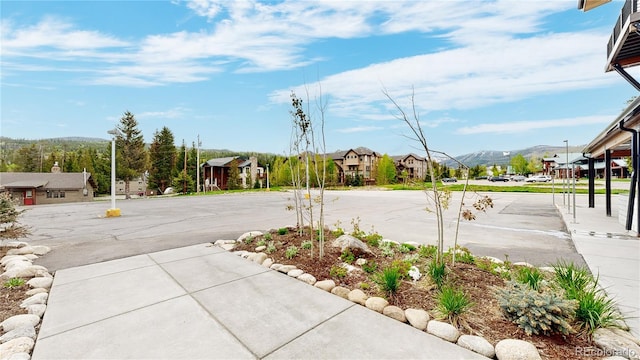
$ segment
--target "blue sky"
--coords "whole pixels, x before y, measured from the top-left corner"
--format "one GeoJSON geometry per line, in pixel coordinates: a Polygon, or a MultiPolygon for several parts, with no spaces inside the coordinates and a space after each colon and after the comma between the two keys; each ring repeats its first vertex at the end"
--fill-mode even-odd
{"type": "MultiPolygon", "coordinates": [[[[516,150],[535,145],[586,144],[617,116],[636,91],[615,72],[605,73],[606,43],[623,3],[617,0],[586,13],[577,10],[577,1],[319,1],[239,2],[206,0],[188,1],[1,1],[1,132],[3,136],[32,139],[72,136],[109,138],[108,133],[127,109],[135,115],[147,143],[164,125],[173,131],[178,146],[184,139],[189,146],[200,135],[203,148],[288,154],[291,134],[290,95],[292,90],[309,104],[308,113],[319,124],[318,99],[326,105],[324,112],[327,152],[363,146],[392,155],[419,151],[416,143],[408,139],[409,130],[396,116],[383,88],[409,112],[411,93],[431,147],[455,156],[481,150],[516,150]]],[[[640,70],[628,69],[638,79],[640,70]]]]}

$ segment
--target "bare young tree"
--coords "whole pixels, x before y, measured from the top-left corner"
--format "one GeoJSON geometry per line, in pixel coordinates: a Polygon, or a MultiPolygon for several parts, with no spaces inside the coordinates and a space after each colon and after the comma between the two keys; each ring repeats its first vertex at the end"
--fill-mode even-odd
{"type": "Polygon", "coordinates": [[[434,202],[434,211],[436,216],[437,230],[437,253],[436,260],[439,264],[443,264],[444,230],[443,209],[444,193],[438,190],[433,165],[433,161],[427,140],[420,121],[419,115],[416,108],[415,99],[415,92],[412,90],[411,99],[411,114],[408,114],[390,94],[386,89],[383,89],[383,93],[391,102],[397,111],[396,118],[404,122],[410,129],[413,134],[410,138],[420,143],[421,147],[425,150],[428,164],[427,166],[431,180],[431,192],[426,191],[427,196],[434,202]]]}

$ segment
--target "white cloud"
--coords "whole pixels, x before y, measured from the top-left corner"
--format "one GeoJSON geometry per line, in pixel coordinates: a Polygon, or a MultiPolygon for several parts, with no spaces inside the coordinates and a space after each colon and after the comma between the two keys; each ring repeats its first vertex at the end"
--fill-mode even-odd
{"type": "Polygon", "coordinates": [[[610,123],[611,119],[615,117],[613,114],[608,116],[588,116],[547,120],[531,121],[520,121],[504,123],[488,123],[465,127],[459,129],[455,132],[462,135],[481,134],[498,134],[521,133],[533,130],[568,127],[568,128],[593,124],[606,124],[610,123]]]}
{"type": "Polygon", "coordinates": [[[342,133],[352,133],[367,132],[380,130],[384,129],[383,127],[375,126],[357,126],[359,127],[354,127],[338,129],[335,131],[342,133]]]}

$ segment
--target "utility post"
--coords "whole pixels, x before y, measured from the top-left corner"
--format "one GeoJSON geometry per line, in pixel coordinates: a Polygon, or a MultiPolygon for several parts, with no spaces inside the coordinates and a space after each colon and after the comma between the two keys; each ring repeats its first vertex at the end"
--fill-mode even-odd
{"type": "Polygon", "coordinates": [[[187,150],[186,145],[184,139],[183,140],[183,145],[185,149],[184,157],[183,176],[183,194],[186,194],[187,184],[186,186],[187,168],[187,150]]]}
{"type": "Polygon", "coordinates": [[[198,133],[197,140],[197,186],[197,193],[201,192],[200,191],[200,149],[201,143],[199,134],[198,133]]]}

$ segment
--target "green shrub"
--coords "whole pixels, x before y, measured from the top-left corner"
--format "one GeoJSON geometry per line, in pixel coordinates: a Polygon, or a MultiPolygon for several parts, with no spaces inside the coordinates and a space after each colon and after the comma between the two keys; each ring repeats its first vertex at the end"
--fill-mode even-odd
{"type": "Polygon", "coordinates": [[[550,290],[549,291],[539,292],[530,288],[526,285],[515,282],[510,280],[505,288],[496,288],[496,293],[499,305],[507,318],[524,330],[527,335],[537,334],[552,335],[558,333],[566,335],[575,332],[569,323],[573,320],[577,306],[577,301],[564,299],[562,295],[550,290]]]}
{"type": "Polygon", "coordinates": [[[576,265],[572,262],[568,263],[562,260],[553,265],[555,281],[561,288],[565,290],[566,296],[569,299],[576,299],[583,290],[591,287],[594,282],[594,278],[586,267],[576,265]]]}
{"type": "Polygon", "coordinates": [[[446,270],[446,266],[444,262],[439,264],[434,258],[429,264],[427,268],[427,272],[430,278],[435,285],[439,288],[441,288],[445,281],[447,272],[446,270]]]}
{"type": "Polygon", "coordinates": [[[618,311],[615,302],[610,298],[600,289],[595,285],[590,288],[586,289],[577,296],[576,300],[578,304],[575,315],[576,321],[581,330],[590,335],[599,328],[614,327],[618,326],[618,321],[625,319],[618,311]]]}
{"type": "Polygon", "coordinates": [[[615,302],[607,296],[603,290],[599,288],[598,279],[593,277],[587,268],[582,266],[576,266],[573,262],[569,263],[560,261],[553,266],[555,275],[555,281],[565,292],[565,298],[578,301],[575,317],[577,323],[581,330],[590,335],[598,328],[607,327],[613,327],[617,326],[618,322],[624,318],[618,311],[615,302]]]}
{"type": "Polygon", "coordinates": [[[296,246],[292,245],[285,250],[285,258],[290,259],[294,258],[298,253],[298,249],[296,246]]]}
{"type": "Polygon", "coordinates": [[[370,284],[366,282],[361,282],[359,285],[359,286],[362,290],[366,290],[370,289],[370,284]]]}
{"type": "Polygon", "coordinates": [[[256,246],[264,246],[266,245],[266,241],[264,239],[260,239],[256,244],[256,246]]]}
{"type": "Polygon", "coordinates": [[[372,233],[365,236],[364,235],[364,240],[369,246],[374,247],[378,247],[380,243],[380,242],[383,238],[380,234],[374,233],[372,233]]]}
{"type": "Polygon", "coordinates": [[[421,257],[429,258],[433,258],[436,255],[437,251],[437,247],[433,245],[424,245],[419,247],[418,252],[421,257]]]}
{"type": "Polygon", "coordinates": [[[288,233],[288,229],[286,228],[279,228],[278,230],[278,234],[281,235],[286,235],[288,233]]]}
{"type": "Polygon", "coordinates": [[[250,244],[253,242],[254,238],[253,236],[249,236],[244,239],[245,244],[249,245],[250,244]]]}
{"type": "Polygon", "coordinates": [[[330,275],[331,277],[342,278],[346,276],[347,274],[347,269],[341,266],[333,265],[330,269],[330,275]]]}
{"type": "Polygon", "coordinates": [[[393,260],[391,264],[391,267],[397,268],[399,273],[400,274],[402,278],[408,278],[408,273],[412,265],[410,262],[402,260],[393,260]]]}
{"type": "Polygon", "coordinates": [[[11,289],[13,289],[19,287],[25,284],[25,280],[21,278],[12,278],[8,280],[2,285],[6,288],[11,289]]]}
{"type": "Polygon", "coordinates": [[[402,243],[404,244],[401,244],[401,248],[405,248],[409,252],[415,251],[417,249],[414,245],[406,243],[402,243]]]}
{"type": "Polygon", "coordinates": [[[346,250],[343,250],[340,256],[341,260],[346,263],[351,264],[355,261],[355,256],[352,251],[348,248],[344,249],[346,250]]]}
{"type": "Polygon", "coordinates": [[[542,272],[538,268],[524,267],[520,267],[516,273],[516,279],[519,283],[527,285],[534,290],[539,291],[541,284],[544,279],[542,272]]]}
{"type": "Polygon", "coordinates": [[[308,241],[303,241],[301,244],[302,249],[309,250],[312,248],[312,241],[306,240],[308,241]]]}
{"type": "Polygon", "coordinates": [[[404,256],[403,261],[407,262],[411,264],[415,264],[419,262],[420,261],[420,257],[419,254],[409,254],[404,256]]]}
{"type": "Polygon", "coordinates": [[[389,266],[391,267],[386,268],[381,272],[376,273],[373,277],[373,281],[384,291],[389,295],[393,295],[398,290],[402,276],[398,268],[393,266],[389,266]]]}
{"type": "Polygon", "coordinates": [[[371,274],[377,271],[377,263],[373,260],[367,260],[365,264],[362,265],[362,269],[367,273],[369,273],[371,274]]]}
{"type": "Polygon", "coordinates": [[[445,285],[439,290],[437,297],[437,303],[436,310],[441,316],[448,319],[452,324],[457,325],[459,317],[471,307],[472,303],[467,295],[462,289],[459,289],[452,286],[445,285]]]}
{"type": "Polygon", "coordinates": [[[458,252],[455,257],[458,262],[462,263],[471,264],[475,264],[475,257],[468,251],[461,251],[463,252],[458,252]]]}
{"type": "Polygon", "coordinates": [[[272,241],[270,242],[269,242],[266,249],[266,253],[270,254],[276,251],[277,251],[277,249],[273,241],[272,241]]]}
{"type": "Polygon", "coordinates": [[[395,257],[394,244],[390,242],[383,242],[379,244],[379,249],[380,247],[383,256],[388,257],[395,257]]]}
{"type": "Polygon", "coordinates": [[[266,241],[268,241],[272,240],[272,234],[270,233],[265,233],[263,236],[266,241]]]}

